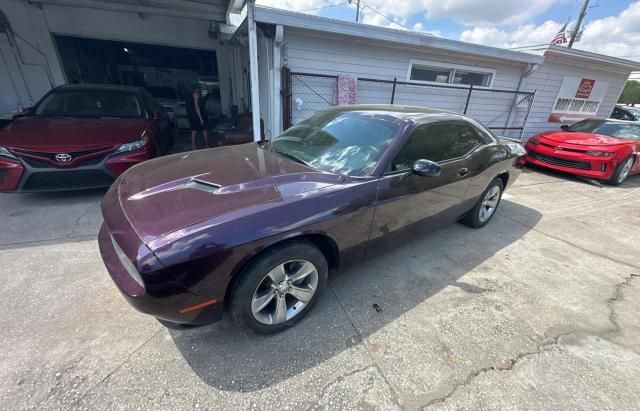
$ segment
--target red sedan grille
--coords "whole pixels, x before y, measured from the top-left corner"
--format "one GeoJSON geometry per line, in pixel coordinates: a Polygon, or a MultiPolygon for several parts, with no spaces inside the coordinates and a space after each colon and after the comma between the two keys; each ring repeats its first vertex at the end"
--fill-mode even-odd
{"type": "MultiPolygon", "coordinates": [[[[55,156],[59,153],[38,152],[20,149],[15,149],[12,151],[33,168],[51,168],[55,166],[68,166],[69,164],[60,163],[56,161],[55,156]]],[[[74,167],[95,165],[100,163],[106,155],[107,151],[111,150],[111,147],[104,147],[96,149],[72,152],[66,152],[74,158],[83,157],[91,156],[88,158],[83,160],[82,162],[73,164],[74,167]]]]}
{"type": "Polygon", "coordinates": [[[538,161],[552,165],[570,168],[585,170],[591,170],[591,166],[589,162],[575,161],[561,158],[557,157],[544,155],[536,152],[530,152],[529,156],[538,161]]]}

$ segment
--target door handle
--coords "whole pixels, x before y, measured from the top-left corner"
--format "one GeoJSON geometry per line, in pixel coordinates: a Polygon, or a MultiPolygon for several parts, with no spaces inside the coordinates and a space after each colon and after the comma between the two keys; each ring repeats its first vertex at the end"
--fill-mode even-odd
{"type": "Polygon", "coordinates": [[[458,174],[459,176],[463,177],[470,173],[470,170],[467,168],[462,168],[458,170],[458,174]]]}

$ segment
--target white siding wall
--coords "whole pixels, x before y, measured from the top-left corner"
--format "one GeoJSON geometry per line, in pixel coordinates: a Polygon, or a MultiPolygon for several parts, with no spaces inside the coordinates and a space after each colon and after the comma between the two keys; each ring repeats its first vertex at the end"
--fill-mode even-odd
{"type": "Polygon", "coordinates": [[[597,113],[597,117],[605,118],[609,117],[630,74],[630,71],[614,71],[611,66],[597,65],[574,58],[552,56],[546,55],[543,63],[526,79],[524,88],[528,90],[536,90],[536,97],[526,125],[524,139],[540,132],[559,129],[562,123],[551,123],[547,121],[563,79],[564,76],[592,79],[609,83],[607,91],[597,113]]]}
{"type": "MultiPolygon", "coordinates": [[[[310,32],[291,28],[285,28],[285,62],[293,72],[298,72],[333,75],[348,75],[360,78],[406,81],[411,59],[487,68],[496,70],[493,88],[515,90],[522,74],[526,69],[527,65],[473,57],[439,51],[429,51],[386,45],[379,42],[372,44],[344,37],[322,35],[318,36],[310,32]]],[[[429,106],[459,112],[463,112],[468,90],[398,86],[396,93],[395,103],[429,106]]],[[[327,106],[334,101],[335,81],[330,79],[320,79],[302,78],[303,82],[294,78],[293,85],[293,94],[303,100],[300,109],[293,100],[293,119],[294,123],[327,106]]],[[[358,86],[357,103],[380,104],[390,103],[391,84],[361,83],[358,86]]],[[[512,102],[513,96],[495,94],[489,99],[475,100],[470,106],[469,114],[473,115],[473,105],[481,105],[486,118],[478,118],[485,122],[493,120],[508,108],[512,102]]]]}

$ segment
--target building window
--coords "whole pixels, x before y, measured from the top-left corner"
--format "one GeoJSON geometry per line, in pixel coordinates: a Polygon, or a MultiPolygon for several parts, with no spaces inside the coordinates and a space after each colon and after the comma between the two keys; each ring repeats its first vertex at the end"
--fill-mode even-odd
{"type": "Polygon", "coordinates": [[[451,84],[491,88],[495,74],[495,70],[455,65],[449,65],[418,61],[411,61],[410,65],[409,76],[410,81],[451,84]]]}

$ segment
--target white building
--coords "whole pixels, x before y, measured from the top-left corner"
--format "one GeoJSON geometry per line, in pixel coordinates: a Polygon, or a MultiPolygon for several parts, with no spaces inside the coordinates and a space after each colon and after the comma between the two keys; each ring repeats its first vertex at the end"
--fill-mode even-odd
{"type": "Polygon", "coordinates": [[[517,137],[559,127],[560,123],[587,117],[607,117],[611,112],[631,71],[640,70],[640,63],[559,47],[520,51],[508,50],[435,37],[427,34],[384,28],[249,5],[243,0],[147,0],[140,2],[81,0],[0,0],[0,112],[14,111],[37,100],[52,87],[83,78],[99,78],[106,82],[122,79],[113,73],[134,63],[133,77],[140,76],[147,85],[154,72],[179,72],[217,86],[224,114],[255,111],[254,126],[263,120],[266,138],[278,134],[285,126],[335,102],[338,82],[355,82],[355,103],[413,104],[466,113],[482,121],[497,133],[517,137]],[[74,51],[64,42],[86,48],[88,44],[103,44],[127,50],[130,43],[157,57],[159,46],[173,48],[163,53],[197,53],[199,67],[179,67],[183,62],[158,63],[159,59],[129,58],[124,65],[106,52],[91,61],[91,51],[74,51]]]}

